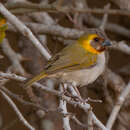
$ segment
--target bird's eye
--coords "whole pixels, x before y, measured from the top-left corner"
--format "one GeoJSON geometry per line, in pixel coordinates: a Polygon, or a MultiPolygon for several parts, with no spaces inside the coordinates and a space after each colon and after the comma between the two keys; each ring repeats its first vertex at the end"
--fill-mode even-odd
{"type": "Polygon", "coordinates": [[[93,39],[95,40],[93,41],[98,42],[99,40],[99,38],[97,37],[93,39]]]}

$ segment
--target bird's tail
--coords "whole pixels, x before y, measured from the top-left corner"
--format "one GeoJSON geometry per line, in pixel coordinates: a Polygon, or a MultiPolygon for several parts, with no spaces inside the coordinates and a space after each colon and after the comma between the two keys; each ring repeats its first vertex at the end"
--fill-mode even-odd
{"type": "Polygon", "coordinates": [[[49,75],[44,72],[41,72],[41,73],[33,78],[26,82],[24,86],[26,87],[30,86],[35,82],[39,81],[39,80],[48,76],[49,75]]]}

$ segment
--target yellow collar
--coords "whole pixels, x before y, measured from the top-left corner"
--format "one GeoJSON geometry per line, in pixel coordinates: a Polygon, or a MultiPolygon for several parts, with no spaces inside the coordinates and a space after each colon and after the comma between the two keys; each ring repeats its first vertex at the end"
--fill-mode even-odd
{"type": "Polygon", "coordinates": [[[85,50],[90,52],[91,53],[95,54],[99,54],[100,52],[93,48],[90,44],[91,43],[87,43],[91,41],[88,40],[86,41],[84,41],[82,45],[82,46],[85,50]]]}

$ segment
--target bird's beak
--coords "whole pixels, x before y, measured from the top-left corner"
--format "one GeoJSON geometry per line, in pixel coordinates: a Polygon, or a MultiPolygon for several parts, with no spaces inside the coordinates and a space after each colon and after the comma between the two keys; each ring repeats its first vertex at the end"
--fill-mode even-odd
{"type": "Polygon", "coordinates": [[[105,40],[102,44],[102,46],[106,47],[107,46],[111,46],[112,44],[109,40],[105,40]]]}

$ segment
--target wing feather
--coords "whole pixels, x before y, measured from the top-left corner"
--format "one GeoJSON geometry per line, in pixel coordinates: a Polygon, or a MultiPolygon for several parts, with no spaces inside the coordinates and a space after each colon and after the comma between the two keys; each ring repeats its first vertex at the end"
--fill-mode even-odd
{"type": "Polygon", "coordinates": [[[57,72],[66,71],[72,71],[80,69],[88,68],[96,64],[97,56],[96,54],[92,54],[88,52],[81,47],[80,46],[79,44],[72,44],[72,45],[65,47],[61,52],[57,54],[53,57],[52,58],[47,65],[46,67],[45,65],[44,71],[49,74],[52,74],[57,72]]]}

